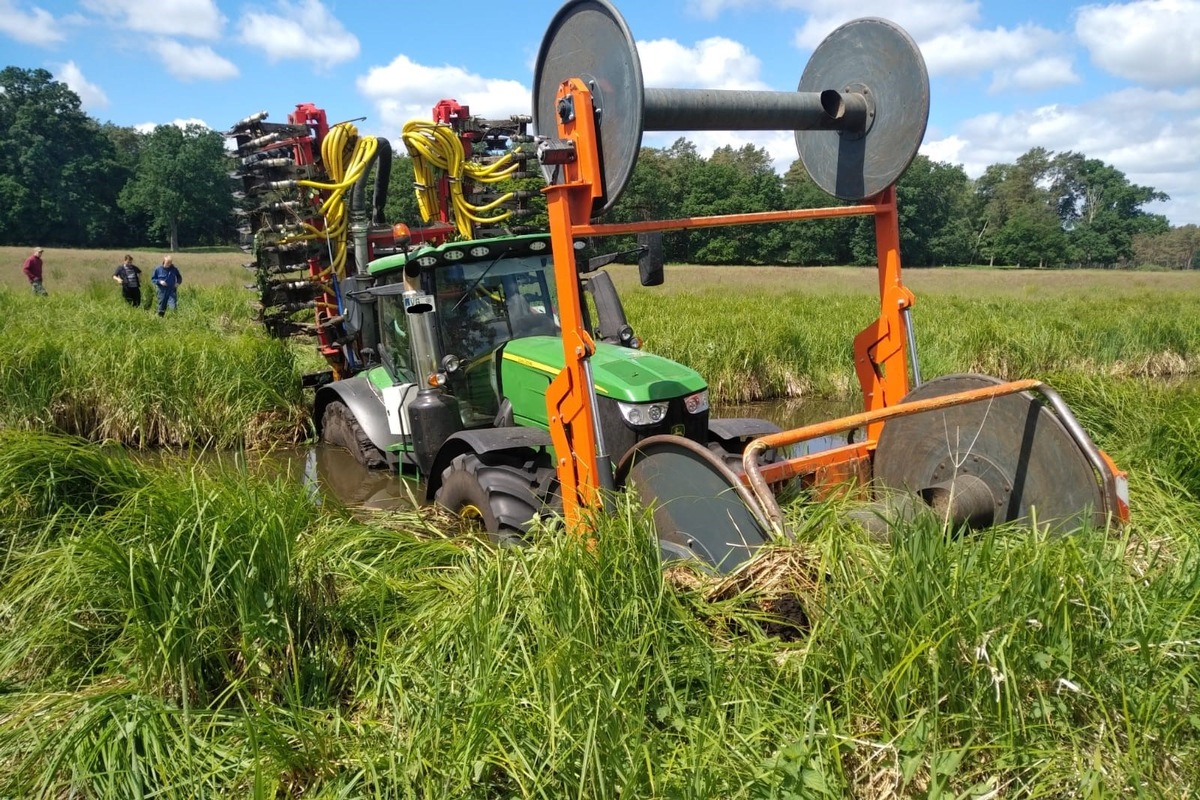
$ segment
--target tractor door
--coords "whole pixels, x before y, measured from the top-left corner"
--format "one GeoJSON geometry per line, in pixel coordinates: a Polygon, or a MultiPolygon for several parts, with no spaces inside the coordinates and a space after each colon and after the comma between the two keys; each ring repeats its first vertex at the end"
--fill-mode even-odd
{"type": "Polygon", "coordinates": [[[510,340],[537,335],[557,335],[559,330],[555,309],[553,276],[548,270],[551,260],[549,255],[455,264],[438,270],[435,275],[443,351],[459,358],[460,367],[449,375],[451,392],[459,399],[464,425],[469,428],[491,425],[498,412],[502,395],[495,354],[510,340]]]}

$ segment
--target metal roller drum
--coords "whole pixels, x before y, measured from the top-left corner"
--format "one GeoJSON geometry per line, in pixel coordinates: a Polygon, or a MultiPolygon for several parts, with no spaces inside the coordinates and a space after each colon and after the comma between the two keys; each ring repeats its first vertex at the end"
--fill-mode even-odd
{"type": "MultiPolygon", "coordinates": [[[[1109,520],[1101,488],[1101,478],[1065,426],[1046,404],[1029,392],[1024,392],[889,420],[881,433],[875,455],[874,478],[882,487],[916,493],[952,524],[980,528],[1012,521],[1025,523],[1034,520],[1060,534],[1091,525],[1102,529],[1109,520]]],[[[903,398],[907,402],[999,384],[1001,380],[983,375],[962,374],[930,379],[903,398]]]]}
{"type": "Polygon", "coordinates": [[[734,473],[707,448],[681,437],[662,435],[649,437],[640,442],[622,458],[615,477],[618,488],[632,485],[643,505],[651,508],[664,561],[698,558],[721,573],[728,573],[747,560],[769,538],[754,500],[734,473]]]}
{"type": "Polygon", "coordinates": [[[923,58],[912,39],[895,24],[878,18],[859,19],[838,28],[816,49],[796,92],[645,88],[633,36],[621,15],[607,0],[571,0],[551,20],[539,51],[533,88],[534,122],[540,136],[556,137],[558,120],[556,97],[561,84],[572,77],[582,79],[592,91],[602,158],[604,196],[592,211],[596,217],[613,208],[634,170],[644,131],[739,130],[795,130],[799,154],[815,183],[830,194],[852,202],[874,196],[896,181],[911,162],[924,136],[929,106],[928,77],[923,58]]]}

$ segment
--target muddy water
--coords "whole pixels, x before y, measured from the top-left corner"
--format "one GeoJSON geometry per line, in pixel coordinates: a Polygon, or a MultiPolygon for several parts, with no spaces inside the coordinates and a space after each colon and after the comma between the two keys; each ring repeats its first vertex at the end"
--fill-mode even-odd
{"type": "Polygon", "coordinates": [[[369,470],[363,467],[345,450],[323,444],[314,444],[291,448],[281,448],[266,452],[207,452],[185,456],[158,454],[136,456],[139,461],[153,465],[167,461],[193,463],[201,470],[232,473],[244,472],[262,478],[294,481],[305,486],[317,502],[333,502],[350,507],[378,510],[400,510],[413,508],[424,495],[424,486],[410,476],[401,477],[388,470],[369,470]]]}
{"type": "MultiPolygon", "coordinates": [[[[223,471],[243,471],[266,478],[281,478],[303,483],[318,502],[332,502],[349,507],[376,510],[409,510],[424,499],[424,484],[410,476],[399,476],[387,470],[369,470],[363,467],[344,449],[321,444],[291,448],[281,448],[266,453],[210,452],[195,456],[184,456],[205,468],[223,471]]],[[[715,417],[751,417],[769,420],[786,429],[797,427],[854,413],[860,410],[854,403],[822,400],[793,400],[726,406],[712,409],[715,417]]],[[[156,458],[180,458],[168,456],[143,457],[152,464],[156,458]]]]}
{"type": "Polygon", "coordinates": [[[712,416],[725,418],[744,417],[759,418],[773,422],[786,430],[833,419],[861,412],[861,401],[816,399],[794,399],[714,407],[712,416]]]}

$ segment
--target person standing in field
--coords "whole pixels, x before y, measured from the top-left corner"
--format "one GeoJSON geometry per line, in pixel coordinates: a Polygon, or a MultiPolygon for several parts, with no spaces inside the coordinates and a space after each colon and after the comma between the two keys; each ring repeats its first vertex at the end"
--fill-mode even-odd
{"type": "Polygon", "coordinates": [[[183,281],[180,271],[173,263],[172,255],[166,255],[159,266],[152,272],[151,281],[157,292],[157,313],[159,317],[163,317],[168,306],[173,312],[177,307],[177,288],[183,281]]]}
{"type": "Polygon", "coordinates": [[[140,286],[140,276],[142,271],[133,262],[132,255],[125,255],[122,264],[117,267],[113,275],[113,280],[121,285],[122,295],[125,301],[134,308],[140,306],[142,298],[140,286]]]}
{"type": "Polygon", "coordinates": [[[25,261],[23,265],[23,272],[29,281],[31,285],[33,293],[38,296],[45,296],[48,294],[43,285],[43,263],[42,259],[43,247],[35,247],[30,255],[25,261]]]}

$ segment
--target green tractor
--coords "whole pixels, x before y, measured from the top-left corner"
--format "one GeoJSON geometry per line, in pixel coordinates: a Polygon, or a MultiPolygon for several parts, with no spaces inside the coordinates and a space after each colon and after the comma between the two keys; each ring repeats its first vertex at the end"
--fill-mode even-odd
{"type": "Polygon", "coordinates": [[[814,52],[794,93],[645,88],[632,33],[610,0],[567,0],[548,27],[535,67],[532,116],[479,124],[453,100],[437,104],[433,121],[404,128],[423,218],[434,225],[415,231],[383,223],[380,181],[385,185],[390,148],[343,125],[327,126],[321,109],[299,105],[287,125],[269,125],[257,114],[234,126],[265,323],[275,331],[296,330],[295,311],[316,313],[308,327],[330,365],[329,379],[315,382],[314,418],[323,441],[343,446],[368,466],[416,471],[425,478],[427,496],[503,541],[520,539],[541,516],[561,514],[567,529],[587,533],[616,490],[630,489],[650,509],[663,559],[696,559],[724,573],[744,565],[762,545],[790,537],[779,492],[797,485],[818,493],[851,490],[886,521],[909,508],[930,511],[954,530],[1027,520],[1062,532],[1124,523],[1129,517],[1127,476],[1095,445],[1055,390],[1037,380],[1006,381],[976,374],[922,378],[912,314],[915,298],[902,281],[896,183],[913,159],[926,131],[929,81],[920,50],[903,29],[877,17],[853,20],[833,31],[814,52]],[[637,236],[641,283],[662,283],[661,233],[666,231],[852,216],[874,219],[880,314],[853,339],[854,366],[863,397],[863,412],[787,431],[760,419],[711,419],[706,381],[688,367],[642,351],[605,266],[623,253],[584,259],[580,245],[606,237],[637,236]],[[634,171],[644,131],[794,129],[799,156],[816,185],[843,202],[839,206],[604,224],[634,171]],[[518,188],[490,196],[485,187],[515,176],[534,156],[542,171],[548,233],[520,229],[521,210],[495,211],[536,194],[518,188]],[[375,202],[368,204],[364,186],[375,164],[375,202]]]}
{"type": "MultiPolygon", "coordinates": [[[[427,245],[379,258],[369,264],[371,287],[347,293],[347,301],[373,317],[379,340],[368,354],[374,367],[317,388],[314,415],[322,441],[348,448],[364,466],[412,470],[425,477],[426,498],[474,521],[498,538],[519,537],[533,521],[561,507],[546,397],[549,384],[563,370],[559,293],[548,234],[529,234],[427,245]]],[[[601,432],[607,453],[622,455],[646,437],[670,433],[699,443],[736,467],[746,443],[758,436],[780,430],[773,423],[755,419],[711,419],[706,381],[694,370],[641,349],[609,275],[601,269],[620,254],[578,260],[579,290],[593,301],[584,306],[596,348],[591,361],[601,432]]],[[[661,281],[661,251],[653,237],[639,247],[643,283],[661,281]]]]}

